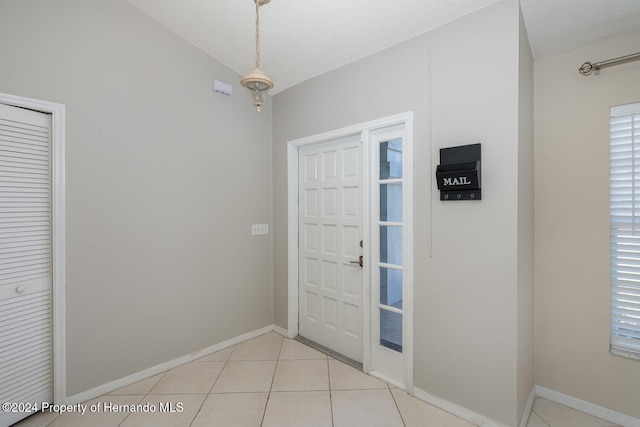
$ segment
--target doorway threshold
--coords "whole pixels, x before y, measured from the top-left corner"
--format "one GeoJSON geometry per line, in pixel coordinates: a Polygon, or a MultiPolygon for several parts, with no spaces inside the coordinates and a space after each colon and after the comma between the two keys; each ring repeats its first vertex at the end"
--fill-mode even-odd
{"type": "Polygon", "coordinates": [[[363,364],[323,346],[299,335],[293,339],[316,350],[327,355],[348,365],[363,372],[363,364]]]}

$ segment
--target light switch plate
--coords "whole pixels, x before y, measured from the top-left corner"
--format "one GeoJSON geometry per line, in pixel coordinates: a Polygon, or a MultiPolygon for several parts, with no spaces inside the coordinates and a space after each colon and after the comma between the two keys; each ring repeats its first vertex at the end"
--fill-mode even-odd
{"type": "Polygon", "coordinates": [[[251,234],[254,235],[267,235],[268,233],[268,224],[253,224],[252,227],[251,234]]]}

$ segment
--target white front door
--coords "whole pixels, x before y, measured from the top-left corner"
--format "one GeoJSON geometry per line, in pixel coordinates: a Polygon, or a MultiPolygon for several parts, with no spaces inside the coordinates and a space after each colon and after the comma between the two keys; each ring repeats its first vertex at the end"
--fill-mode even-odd
{"type": "Polygon", "coordinates": [[[299,274],[299,334],[304,337],[362,363],[363,339],[363,276],[360,261],[363,254],[362,237],[362,145],[359,133],[353,135],[314,145],[301,147],[299,151],[298,199],[299,203],[299,242],[298,246],[299,274]]]}
{"type": "Polygon", "coordinates": [[[363,364],[363,370],[411,392],[413,380],[412,338],[413,334],[412,310],[413,278],[412,184],[413,114],[410,112],[288,142],[289,186],[289,304],[288,331],[290,338],[300,335],[363,364]]]}
{"type": "Polygon", "coordinates": [[[0,104],[0,403],[8,402],[14,404],[5,411],[0,410],[0,426],[9,425],[29,415],[29,407],[22,404],[51,402],[53,397],[52,350],[51,185],[50,146],[51,115],[0,104]]]}

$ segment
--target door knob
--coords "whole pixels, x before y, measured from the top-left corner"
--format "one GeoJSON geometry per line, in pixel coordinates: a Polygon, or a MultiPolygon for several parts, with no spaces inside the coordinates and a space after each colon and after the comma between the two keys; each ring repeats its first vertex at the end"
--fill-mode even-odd
{"type": "Polygon", "coordinates": [[[24,292],[25,291],[25,287],[23,286],[19,286],[16,288],[16,292],[20,294],[24,292]]]}
{"type": "Polygon", "coordinates": [[[359,256],[359,260],[357,261],[350,261],[351,264],[358,264],[360,268],[363,268],[363,255],[359,256]]]}

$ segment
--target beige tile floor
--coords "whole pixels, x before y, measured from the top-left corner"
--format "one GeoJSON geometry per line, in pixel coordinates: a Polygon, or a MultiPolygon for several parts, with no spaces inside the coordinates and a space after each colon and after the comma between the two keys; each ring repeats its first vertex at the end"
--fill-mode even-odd
{"type": "MultiPolygon", "coordinates": [[[[181,427],[249,426],[264,427],[311,426],[348,427],[399,426],[472,427],[469,423],[431,405],[410,396],[404,392],[325,355],[309,347],[271,332],[88,401],[87,405],[100,405],[101,411],[87,414],[71,413],[61,414],[39,413],[20,422],[17,426],[111,427],[156,426],[181,427]],[[155,412],[132,412],[125,410],[130,406],[143,404],[156,408],[155,412]],[[105,410],[106,405],[111,405],[111,410],[105,410]],[[175,412],[160,411],[170,408],[175,412]],[[124,411],[113,410],[124,407],[124,411]]],[[[528,427],[590,427],[603,427],[611,424],[542,399],[537,399],[528,427]]]]}

